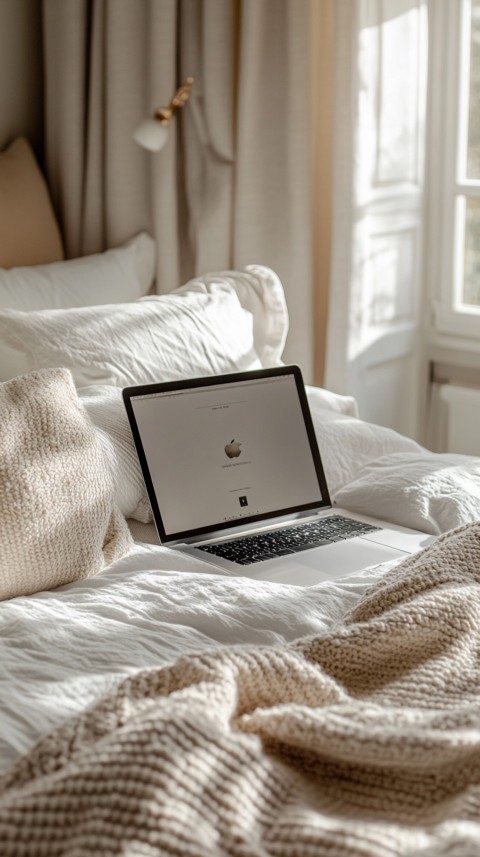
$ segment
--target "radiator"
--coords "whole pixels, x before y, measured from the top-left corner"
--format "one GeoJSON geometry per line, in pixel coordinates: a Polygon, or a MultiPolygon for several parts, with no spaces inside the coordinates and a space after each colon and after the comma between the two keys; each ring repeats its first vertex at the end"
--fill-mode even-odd
{"type": "Polygon", "coordinates": [[[437,451],[452,452],[480,456],[480,389],[449,384],[437,384],[438,403],[437,418],[441,423],[437,428],[438,446],[444,446],[437,451]]]}

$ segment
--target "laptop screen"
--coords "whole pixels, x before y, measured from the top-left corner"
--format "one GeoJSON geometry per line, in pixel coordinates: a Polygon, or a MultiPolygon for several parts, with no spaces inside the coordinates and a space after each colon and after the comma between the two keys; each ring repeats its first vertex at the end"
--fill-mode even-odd
{"type": "Polygon", "coordinates": [[[124,396],[157,527],[162,543],[237,525],[331,505],[304,393],[298,367],[282,367],[274,372],[270,370],[170,384],[160,384],[124,391],[124,396]]]}

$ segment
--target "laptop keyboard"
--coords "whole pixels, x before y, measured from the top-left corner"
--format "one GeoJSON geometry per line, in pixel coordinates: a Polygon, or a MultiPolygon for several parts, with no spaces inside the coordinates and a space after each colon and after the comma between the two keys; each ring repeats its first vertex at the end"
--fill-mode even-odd
{"type": "Polygon", "coordinates": [[[379,527],[373,526],[338,515],[334,515],[317,521],[290,526],[281,529],[271,530],[258,534],[206,545],[197,546],[197,548],[211,554],[225,558],[241,565],[247,565],[284,555],[290,554],[314,548],[379,530],[379,527]]]}

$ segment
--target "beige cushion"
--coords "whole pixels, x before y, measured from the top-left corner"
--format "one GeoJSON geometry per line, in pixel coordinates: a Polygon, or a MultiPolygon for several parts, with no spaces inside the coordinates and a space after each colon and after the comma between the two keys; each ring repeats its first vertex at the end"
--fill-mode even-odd
{"type": "Polygon", "coordinates": [[[53,209],[46,183],[30,146],[24,138],[18,138],[0,156],[0,267],[7,268],[18,266],[37,265],[62,260],[64,256],[60,231],[53,209]]]}
{"type": "Polygon", "coordinates": [[[29,373],[0,385],[0,412],[2,416],[2,429],[0,436],[0,600],[56,587],[97,573],[129,550],[132,541],[125,519],[115,503],[115,486],[96,431],[77,397],[71,374],[63,368],[29,373]]]}

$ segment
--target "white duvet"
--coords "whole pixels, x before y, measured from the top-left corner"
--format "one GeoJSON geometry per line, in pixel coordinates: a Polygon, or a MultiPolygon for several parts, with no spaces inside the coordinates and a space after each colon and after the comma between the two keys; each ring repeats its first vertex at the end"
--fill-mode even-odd
{"type": "MultiPolygon", "coordinates": [[[[302,588],[213,574],[196,561],[164,548],[138,543],[131,554],[94,578],[51,591],[0,603],[0,770],[4,769],[20,754],[28,750],[37,739],[72,714],[86,707],[128,673],[140,667],[161,665],[187,650],[246,643],[267,644],[320,632],[334,625],[388,566],[367,570],[358,576],[302,588]]],[[[354,401],[313,388],[307,392],[333,502],[358,512],[431,533],[438,532],[480,517],[480,461],[463,456],[433,456],[413,441],[384,428],[364,423],[357,418],[354,401]]],[[[106,419],[102,427],[105,447],[120,484],[126,473],[135,489],[123,494],[124,507],[143,508],[139,518],[144,520],[145,506],[141,479],[131,477],[136,465],[127,434],[114,437],[110,428],[116,420],[106,419]]],[[[92,417],[102,421],[101,390],[84,394],[92,417]]],[[[118,406],[110,389],[110,418],[118,406]]]]}
{"type": "Polygon", "coordinates": [[[102,695],[129,672],[142,667],[163,665],[183,652],[227,644],[249,643],[268,644],[321,632],[332,626],[359,597],[379,572],[369,572],[349,580],[322,584],[317,587],[301,588],[201,572],[197,562],[164,548],[136,544],[133,552],[97,577],[33,596],[22,597],[0,604],[0,770],[4,769],[40,737],[73,713],[80,711],[102,695]]]}

